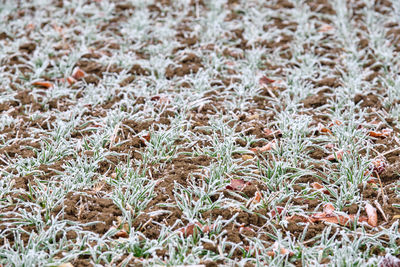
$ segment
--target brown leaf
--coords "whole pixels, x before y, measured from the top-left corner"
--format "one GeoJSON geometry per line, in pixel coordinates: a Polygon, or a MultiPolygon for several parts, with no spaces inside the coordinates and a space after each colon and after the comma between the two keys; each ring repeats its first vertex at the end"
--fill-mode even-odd
{"type": "Polygon", "coordinates": [[[250,155],[242,155],[242,160],[246,161],[247,160],[252,160],[254,157],[250,155]]]}
{"type": "Polygon", "coordinates": [[[391,255],[392,254],[386,254],[386,255],[379,263],[378,267],[400,267],[400,259],[391,255]]]}
{"type": "Polygon", "coordinates": [[[122,238],[128,238],[129,236],[129,235],[125,230],[121,230],[115,234],[115,237],[122,238]]]}
{"type": "Polygon", "coordinates": [[[142,138],[148,142],[150,141],[151,137],[150,133],[146,133],[148,134],[142,136],[142,138]]]}
{"type": "Polygon", "coordinates": [[[251,151],[256,152],[265,152],[276,148],[276,145],[275,141],[272,141],[270,142],[265,145],[261,147],[258,147],[250,149],[251,151]]]}
{"type": "Polygon", "coordinates": [[[32,85],[35,86],[43,87],[48,89],[53,87],[53,84],[51,82],[43,81],[35,81],[37,82],[33,82],[32,85]]]}
{"type": "Polygon", "coordinates": [[[210,232],[210,231],[213,226],[214,225],[209,226],[207,225],[203,226],[201,223],[197,222],[195,223],[191,223],[186,226],[179,229],[177,231],[181,233],[186,237],[190,236],[194,234],[198,234],[198,230],[200,230],[204,233],[206,233],[210,232]]]}
{"type": "Polygon", "coordinates": [[[276,206],[275,209],[270,212],[271,216],[274,217],[276,216],[276,211],[279,215],[283,212],[284,208],[285,207],[277,206],[276,206]]]}
{"type": "Polygon", "coordinates": [[[330,128],[335,125],[339,126],[343,124],[342,122],[338,120],[335,120],[329,124],[328,127],[330,128]]]}
{"type": "Polygon", "coordinates": [[[275,82],[276,81],[265,76],[262,76],[259,80],[260,85],[263,86],[263,85],[267,85],[271,84],[275,82]]]}
{"type": "Polygon", "coordinates": [[[282,134],[280,130],[277,130],[273,131],[267,128],[264,128],[263,130],[263,134],[264,133],[266,137],[275,136],[280,136],[282,134]]]}
{"type": "Polygon", "coordinates": [[[319,123],[318,126],[318,131],[322,133],[325,133],[332,134],[332,131],[328,128],[323,125],[324,124],[319,123]]]}
{"type": "Polygon", "coordinates": [[[326,190],[324,186],[317,182],[315,182],[310,185],[314,188],[312,189],[319,190],[325,194],[330,194],[330,193],[327,189],[326,190]]]}
{"type": "Polygon", "coordinates": [[[261,201],[262,195],[258,190],[255,194],[255,196],[253,200],[253,203],[259,203],[261,201]]]}
{"type": "Polygon", "coordinates": [[[366,212],[368,216],[368,224],[374,227],[378,226],[377,225],[377,211],[371,204],[367,203],[365,207],[366,212]]]}
{"type": "Polygon", "coordinates": [[[334,206],[330,203],[326,203],[328,204],[325,204],[323,208],[323,212],[326,214],[332,214],[335,210],[334,206]]]}
{"type": "Polygon", "coordinates": [[[273,257],[275,256],[275,250],[276,252],[279,248],[279,253],[282,255],[287,255],[292,256],[295,254],[291,251],[290,251],[287,249],[281,246],[280,246],[278,242],[275,242],[273,245],[273,250],[267,252],[267,255],[273,257]]]}
{"type": "Polygon", "coordinates": [[[388,137],[392,134],[393,130],[388,128],[384,128],[386,129],[383,129],[379,132],[373,131],[369,131],[368,134],[373,137],[380,138],[378,137],[384,138],[388,137]]]}
{"type": "Polygon", "coordinates": [[[76,67],[73,71],[72,76],[74,79],[79,80],[86,76],[86,73],[78,67],[76,67]]]}
{"type": "Polygon", "coordinates": [[[246,186],[252,184],[249,182],[247,182],[242,179],[232,179],[230,182],[230,184],[226,186],[226,189],[233,190],[241,190],[246,186]]]}
{"type": "Polygon", "coordinates": [[[344,153],[344,151],[342,150],[340,150],[326,157],[326,160],[333,161],[337,160],[338,161],[342,160],[344,153]]]}

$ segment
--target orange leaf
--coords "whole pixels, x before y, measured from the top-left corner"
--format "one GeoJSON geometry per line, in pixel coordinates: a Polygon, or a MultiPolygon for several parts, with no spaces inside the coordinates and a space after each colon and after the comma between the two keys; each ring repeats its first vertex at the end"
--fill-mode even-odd
{"type": "Polygon", "coordinates": [[[255,196],[253,200],[253,203],[259,203],[261,201],[262,195],[258,190],[255,194],[255,196]]]}
{"type": "Polygon", "coordinates": [[[379,132],[371,131],[370,130],[368,134],[373,137],[377,137],[376,138],[380,137],[384,138],[388,137],[392,134],[393,130],[388,128],[384,128],[386,129],[383,129],[379,132]]]}
{"type": "Polygon", "coordinates": [[[78,80],[84,77],[85,77],[86,73],[85,75],[85,72],[78,67],[77,67],[73,70],[72,77],[77,80],[78,80]]]}
{"type": "Polygon", "coordinates": [[[73,85],[76,81],[76,79],[72,77],[67,77],[67,79],[66,79],[69,85],[73,85]]]}
{"type": "Polygon", "coordinates": [[[377,213],[376,209],[370,204],[368,202],[365,207],[366,212],[368,216],[368,221],[367,221],[371,226],[376,227],[377,225],[377,213]]]}
{"type": "Polygon", "coordinates": [[[322,125],[324,124],[319,123],[318,126],[318,131],[322,133],[327,133],[332,134],[332,131],[328,128],[324,126],[322,125]]]}
{"type": "Polygon", "coordinates": [[[340,126],[338,125],[342,125],[342,122],[338,120],[335,120],[328,125],[329,128],[335,125],[340,126]]]}
{"type": "Polygon", "coordinates": [[[44,87],[48,89],[53,87],[53,84],[51,82],[41,81],[35,81],[37,82],[33,82],[32,85],[35,86],[44,87]]]}

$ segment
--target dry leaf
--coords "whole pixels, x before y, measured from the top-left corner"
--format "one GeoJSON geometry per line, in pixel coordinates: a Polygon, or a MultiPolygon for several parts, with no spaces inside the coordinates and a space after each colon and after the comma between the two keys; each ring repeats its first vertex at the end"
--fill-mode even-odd
{"type": "Polygon", "coordinates": [[[274,141],[272,141],[268,143],[262,147],[258,147],[250,149],[251,151],[256,152],[265,152],[276,148],[276,142],[274,141]]]}
{"type": "Polygon", "coordinates": [[[278,242],[275,242],[273,245],[273,249],[272,251],[268,251],[267,254],[269,256],[274,257],[275,255],[275,250],[276,252],[279,248],[279,253],[282,255],[287,255],[292,256],[295,254],[291,251],[290,251],[287,249],[281,246],[280,246],[278,242]]]}
{"type": "Polygon", "coordinates": [[[64,263],[57,266],[59,267],[74,267],[70,262],[66,262],[68,263],[64,263]]]}
{"type": "Polygon", "coordinates": [[[33,82],[32,85],[35,86],[43,87],[48,89],[53,87],[53,84],[51,82],[41,81],[35,81],[37,82],[33,82]]]}
{"type": "Polygon", "coordinates": [[[206,225],[207,226],[203,226],[201,223],[197,222],[195,223],[191,223],[186,226],[179,229],[177,231],[181,233],[186,237],[193,235],[198,233],[198,230],[200,230],[204,233],[206,233],[210,232],[212,225],[211,227],[206,225]]]}
{"type": "Polygon", "coordinates": [[[273,131],[269,129],[265,128],[263,129],[263,133],[264,133],[266,137],[275,136],[280,136],[282,134],[280,130],[277,130],[273,131]]]}
{"type": "Polygon", "coordinates": [[[226,186],[226,189],[233,190],[241,190],[246,186],[252,184],[249,182],[247,182],[242,179],[232,179],[229,185],[226,186]]]}
{"type": "Polygon", "coordinates": [[[324,124],[319,123],[318,126],[318,131],[322,133],[327,133],[332,134],[332,131],[328,128],[323,125],[324,124]]]}
{"type": "Polygon", "coordinates": [[[78,67],[77,67],[75,68],[74,69],[72,75],[73,78],[77,80],[81,79],[86,76],[85,72],[78,67]]]}
{"type": "Polygon", "coordinates": [[[262,76],[259,80],[260,85],[262,86],[271,84],[275,82],[276,81],[265,76],[262,76]]]}
{"type": "Polygon", "coordinates": [[[261,201],[262,195],[258,190],[255,194],[255,196],[253,200],[253,203],[259,203],[261,201]]]}
{"type": "Polygon", "coordinates": [[[365,207],[366,212],[368,216],[368,224],[374,227],[378,226],[377,225],[377,211],[371,204],[367,203],[365,207]]]}
{"type": "Polygon", "coordinates": [[[376,138],[380,137],[384,138],[388,137],[392,134],[393,130],[388,128],[384,128],[386,129],[383,129],[379,132],[371,131],[370,130],[368,134],[373,137],[377,137],[376,138]]]}
{"type": "Polygon", "coordinates": [[[335,120],[329,124],[328,127],[330,128],[335,125],[339,126],[343,124],[342,122],[338,120],[335,120]]]}
{"type": "Polygon", "coordinates": [[[320,26],[318,30],[320,32],[326,33],[327,32],[333,31],[335,28],[332,26],[328,24],[323,24],[325,25],[320,26]]]}
{"type": "Polygon", "coordinates": [[[400,219],[400,215],[395,215],[394,214],[393,219],[397,220],[395,219],[400,219]]]}
{"type": "Polygon", "coordinates": [[[344,151],[343,150],[339,150],[339,151],[332,154],[326,157],[326,160],[333,161],[337,160],[338,161],[342,160],[344,153],[344,151]]]}
{"type": "Polygon", "coordinates": [[[326,203],[328,204],[325,204],[323,210],[325,214],[332,214],[335,210],[334,206],[330,203],[326,203]]]}
{"type": "Polygon", "coordinates": [[[242,155],[242,160],[252,160],[254,157],[250,155],[242,155]]]}
{"type": "Polygon", "coordinates": [[[150,133],[146,133],[148,134],[142,136],[142,138],[148,142],[150,141],[151,137],[150,133]]]}
{"type": "Polygon", "coordinates": [[[316,190],[319,190],[325,194],[330,194],[328,190],[327,189],[326,190],[324,186],[317,182],[315,182],[311,184],[312,188],[316,190]]]}
{"type": "Polygon", "coordinates": [[[115,234],[115,237],[122,238],[128,238],[129,236],[129,235],[125,230],[121,230],[115,234]]]}
{"type": "Polygon", "coordinates": [[[276,211],[279,215],[283,212],[284,208],[285,207],[277,206],[276,205],[275,209],[270,212],[270,215],[273,217],[275,217],[276,213],[276,211]]]}
{"type": "Polygon", "coordinates": [[[386,254],[386,255],[379,263],[378,267],[400,267],[400,259],[391,255],[392,254],[386,254]]]}

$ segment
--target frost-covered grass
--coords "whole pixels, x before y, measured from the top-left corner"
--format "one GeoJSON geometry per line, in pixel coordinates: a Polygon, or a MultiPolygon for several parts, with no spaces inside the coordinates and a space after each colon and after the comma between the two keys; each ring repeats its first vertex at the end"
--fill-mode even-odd
{"type": "MultiPolygon", "coordinates": [[[[0,4],[0,33],[8,37],[0,37],[0,105],[21,102],[1,109],[0,119],[0,224],[0,265],[5,266],[56,266],[81,259],[94,266],[167,265],[203,264],[209,261],[227,265],[284,266],[299,264],[306,266],[325,264],[332,266],[376,266],[386,253],[398,256],[398,221],[373,228],[366,224],[354,223],[350,226],[330,224],[311,237],[307,234],[313,226],[310,222],[300,222],[302,233],[291,233],[289,215],[312,215],[331,202],[338,212],[354,204],[359,207],[356,215],[360,216],[366,202],[361,191],[368,187],[366,171],[382,146],[373,142],[364,129],[376,127],[367,117],[392,119],[395,127],[399,127],[400,97],[399,58],[395,46],[399,36],[388,34],[387,23],[399,23],[399,3],[393,0],[385,15],[374,9],[374,1],[330,1],[335,14],[318,13],[301,0],[290,0],[294,8],[270,9],[282,1],[242,1],[229,7],[226,0],[202,1],[175,0],[170,6],[154,1],[61,1],[63,8],[48,0],[23,1],[17,4],[10,0],[0,4]],[[66,219],[65,204],[72,194],[111,200],[122,215],[102,234],[87,229],[98,221],[82,223],[78,220],[66,219]],[[56,79],[69,77],[83,55],[97,54],[84,60],[104,66],[96,84],[82,79],[71,86],[56,79]],[[167,70],[180,56],[194,53],[203,65],[199,70],[184,76],[167,77],[167,70]],[[177,180],[170,183],[171,196],[160,188],[171,173],[183,171],[175,168],[177,160],[209,158],[191,170],[192,162],[184,166],[190,171],[185,183],[177,180]],[[256,190],[261,199],[226,188],[236,178],[260,187],[256,190]],[[369,109],[354,102],[355,96],[377,93],[383,109],[369,109]],[[327,145],[346,154],[337,162],[314,158],[311,154],[317,148],[327,155],[333,152],[327,145]],[[327,103],[316,107],[305,107],[305,100],[329,88],[327,103]],[[183,35],[196,38],[195,44],[181,48],[175,55],[173,50],[182,45],[176,36],[185,25],[191,29],[183,35]],[[243,235],[240,242],[233,242],[228,234],[244,227],[251,227],[252,235],[243,235]],[[238,223],[240,213],[262,218],[266,224],[238,223]],[[129,71],[136,64],[147,70],[149,75],[137,75],[128,85],[123,82],[132,75],[129,71]],[[315,192],[306,178],[311,178],[323,183],[329,194],[315,192]],[[339,86],[316,86],[314,82],[325,78],[335,78],[339,86]],[[325,126],[332,122],[331,134],[319,135],[318,124],[321,118],[325,126]],[[193,235],[186,235],[178,230],[197,223],[202,224],[193,235]],[[276,144],[271,150],[261,153],[250,150],[272,141],[276,144]],[[38,80],[53,80],[53,87],[47,89],[31,85],[38,80]],[[290,36],[291,42],[271,48],[261,42],[278,43],[285,36],[290,36]],[[216,210],[234,211],[231,218],[209,215],[216,210]],[[158,238],[148,238],[145,230],[148,225],[158,229],[158,238]],[[248,45],[244,50],[233,31],[240,30],[248,45]],[[314,208],[295,202],[300,198],[319,202],[314,208]],[[30,41],[37,47],[31,54],[19,48],[30,41]],[[267,86],[258,83],[263,75],[277,81],[267,86]],[[24,104],[19,97],[19,92],[29,91],[31,98],[24,104]],[[283,22],[291,22],[293,26],[277,27],[272,20],[278,18],[283,22]],[[171,224],[166,221],[177,209],[181,217],[171,224]],[[274,137],[256,133],[260,129],[274,131],[274,137]],[[370,80],[366,79],[380,65],[380,74],[370,80]],[[319,30],[328,21],[332,28],[327,32],[319,30]],[[154,203],[161,194],[168,196],[164,202],[154,203]],[[159,12],[151,11],[148,4],[158,5],[159,12]],[[360,40],[368,40],[367,48],[360,48],[360,40]],[[322,53],[318,50],[322,45],[333,50],[322,53]],[[137,227],[137,222],[145,215],[148,220],[137,227]],[[34,152],[24,157],[17,154],[24,151],[34,152]],[[372,58],[376,61],[368,68],[364,67],[372,58]],[[26,188],[16,184],[26,179],[26,188]],[[353,18],[354,11],[362,18],[357,20],[353,18]],[[120,99],[106,107],[117,95],[120,99]],[[144,130],[140,126],[148,122],[150,126],[144,130]],[[321,62],[334,62],[333,68],[321,62]],[[123,230],[128,235],[116,238],[123,230]],[[137,143],[124,150],[134,139],[137,143]],[[233,14],[238,16],[232,20],[226,19],[233,14]],[[225,56],[224,49],[234,52],[225,56]],[[280,253],[282,247],[291,253],[280,253]],[[6,150],[17,145],[16,151],[6,150]],[[155,220],[163,214],[165,220],[155,220]],[[44,177],[51,170],[51,177],[44,177]]],[[[87,206],[77,204],[78,217],[86,212],[87,206]]],[[[399,182],[395,181],[384,189],[397,188],[399,182]]],[[[399,140],[395,130],[390,139],[399,140]]]]}

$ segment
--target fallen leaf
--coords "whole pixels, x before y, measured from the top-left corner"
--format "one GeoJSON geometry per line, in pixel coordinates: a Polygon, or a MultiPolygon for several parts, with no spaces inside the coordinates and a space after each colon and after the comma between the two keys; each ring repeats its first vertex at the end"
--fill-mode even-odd
{"type": "Polygon", "coordinates": [[[210,232],[211,228],[210,226],[203,226],[201,223],[197,222],[195,223],[191,223],[186,226],[179,229],[177,231],[181,233],[186,237],[199,233],[196,231],[200,230],[204,233],[206,233],[210,232]]]}
{"type": "Polygon", "coordinates": [[[380,181],[376,178],[372,177],[368,179],[367,182],[367,183],[374,184],[378,184],[379,182],[380,181]]]}
{"type": "Polygon", "coordinates": [[[78,67],[75,67],[72,74],[72,77],[77,80],[81,79],[86,76],[86,73],[78,67]]]}
{"type": "Polygon", "coordinates": [[[263,134],[264,133],[266,137],[273,136],[280,136],[282,134],[280,130],[277,130],[273,131],[267,128],[264,128],[263,130],[263,134]]]}
{"type": "Polygon", "coordinates": [[[273,217],[277,216],[276,215],[277,212],[279,215],[283,212],[284,208],[285,207],[277,206],[270,212],[270,215],[273,217]]]}
{"type": "Polygon", "coordinates": [[[254,152],[265,152],[276,148],[276,142],[274,141],[272,141],[270,142],[265,145],[261,147],[251,148],[250,150],[254,152]]]}
{"type": "Polygon", "coordinates": [[[326,203],[328,204],[325,204],[323,208],[323,212],[326,214],[332,214],[335,210],[334,206],[330,203],[326,203]]]}
{"type": "Polygon", "coordinates": [[[243,161],[248,160],[252,160],[254,157],[250,155],[242,155],[242,160],[245,160],[243,161]]]}
{"type": "Polygon", "coordinates": [[[324,186],[317,182],[315,182],[311,184],[312,188],[316,190],[319,190],[325,194],[330,194],[328,190],[327,189],[326,190],[324,186]]]}
{"type": "Polygon", "coordinates": [[[44,87],[48,89],[53,87],[53,84],[51,82],[43,81],[35,81],[37,82],[33,82],[32,85],[35,86],[44,87]]]}
{"type": "Polygon", "coordinates": [[[59,267],[74,267],[70,262],[66,262],[68,263],[64,263],[57,266],[59,267]]]}
{"type": "Polygon", "coordinates": [[[255,194],[255,196],[253,200],[253,203],[259,203],[261,201],[262,195],[258,190],[255,194]]]}
{"type": "Polygon", "coordinates": [[[169,103],[169,100],[167,96],[163,96],[157,95],[150,98],[151,101],[157,101],[163,104],[165,103],[169,103]]]}
{"type": "Polygon", "coordinates": [[[366,212],[368,216],[368,221],[367,221],[371,226],[376,227],[377,225],[377,212],[376,208],[374,208],[371,204],[367,203],[365,207],[366,212]]]}
{"type": "Polygon", "coordinates": [[[322,133],[327,133],[332,134],[332,131],[328,128],[323,125],[324,124],[319,123],[318,126],[318,131],[322,133]]]}
{"type": "Polygon", "coordinates": [[[148,142],[150,141],[151,137],[150,133],[146,133],[148,134],[142,136],[142,138],[148,142]]]}
{"type": "Polygon", "coordinates": [[[279,253],[282,255],[287,255],[292,256],[295,254],[291,251],[290,251],[287,249],[281,246],[280,246],[278,242],[275,242],[273,245],[273,250],[267,252],[267,255],[273,257],[275,256],[275,250],[276,252],[279,248],[279,253]]]}
{"type": "Polygon", "coordinates": [[[343,150],[339,150],[339,151],[332,154],[326,157],[326,160],[333,161],[337,160],[338,161],[342,160],[344,153],[344,151],[343,150]]]}
{"type": "Polygon", "coordinates": [[[373,160],[372,161],[372,171],[374,171],[380,174],[386,169],[387,163],[386,159],[382,157],[383,158],[379,157],[381,158],[377,158],[373,160]]]}
{"type": "Polygon", "coordinates": [[[249,182],[247,182],[242,179],[232,179],[230,182],[230,184],[226,186],[226,189],[233,190],[241,190],[246,186],[252,184],[249,182]]]}
{"type": "MultiPolygon", "coordinates": [[[[129,237],[129,233],[128,235],[127,231],[123,230],[119,230],[114,236],[120,238],[125,238],[129,237]]],[[[116,229],[113,225],[111,228],[112,229],[116,229]]]]}
{"type": "Polygon", "coordinates": [[[335,125],[339,126],[343,124],[342,122],[338,120],[335,120],[328,125],[329,128],[335,125]]]}
{"type": "Polygon", "coordinates": [[[387,253],[384,258],[380,261],[378,267],[400,267],[400,259],[391,255],[392,254],[387,253]]]}
{"type": "Polygon", "coordinates": [[[393,219],[397,220],[395,219],[400,219],[400,215],[395,215],[394,214],[393,219]]]}
{"type": "Polygon", "coordinates": [[[75,78],[71,77],[67,77],[67,79],[66,79],[69,85],[73,85],[77,80],[75,78]]]}
{"type": "Polygon", "coordinates": [[[325,25],[320,26],[318,30],[320,32],[326,33],[327,32],[333,31],[335,28],[332,26],[328,24],[323,24],[325,25]]]}
{"type": "Polygon", "coordinates": [[[331,144],[326,144],[324,147],[328,149],[332,149],[336,146],[334,144],[330,143],[331,144]]]}
{"type": "Polygon", "coordinates": [[[275,82],[276,81],[265,76],[262,76],[259,80],[260,85],[263,85],[261,86],[271,84],[275,82]]]}
{"type": "Polygon", "coordinates": [[[369,131],[368,133],[370,136],[378,138],[379,137],[384,138],[388,137],[392,134],[393,130],[388,128],[384,128],[386,129],[383,129],[379,132],[373,131],[369,131]]]}

